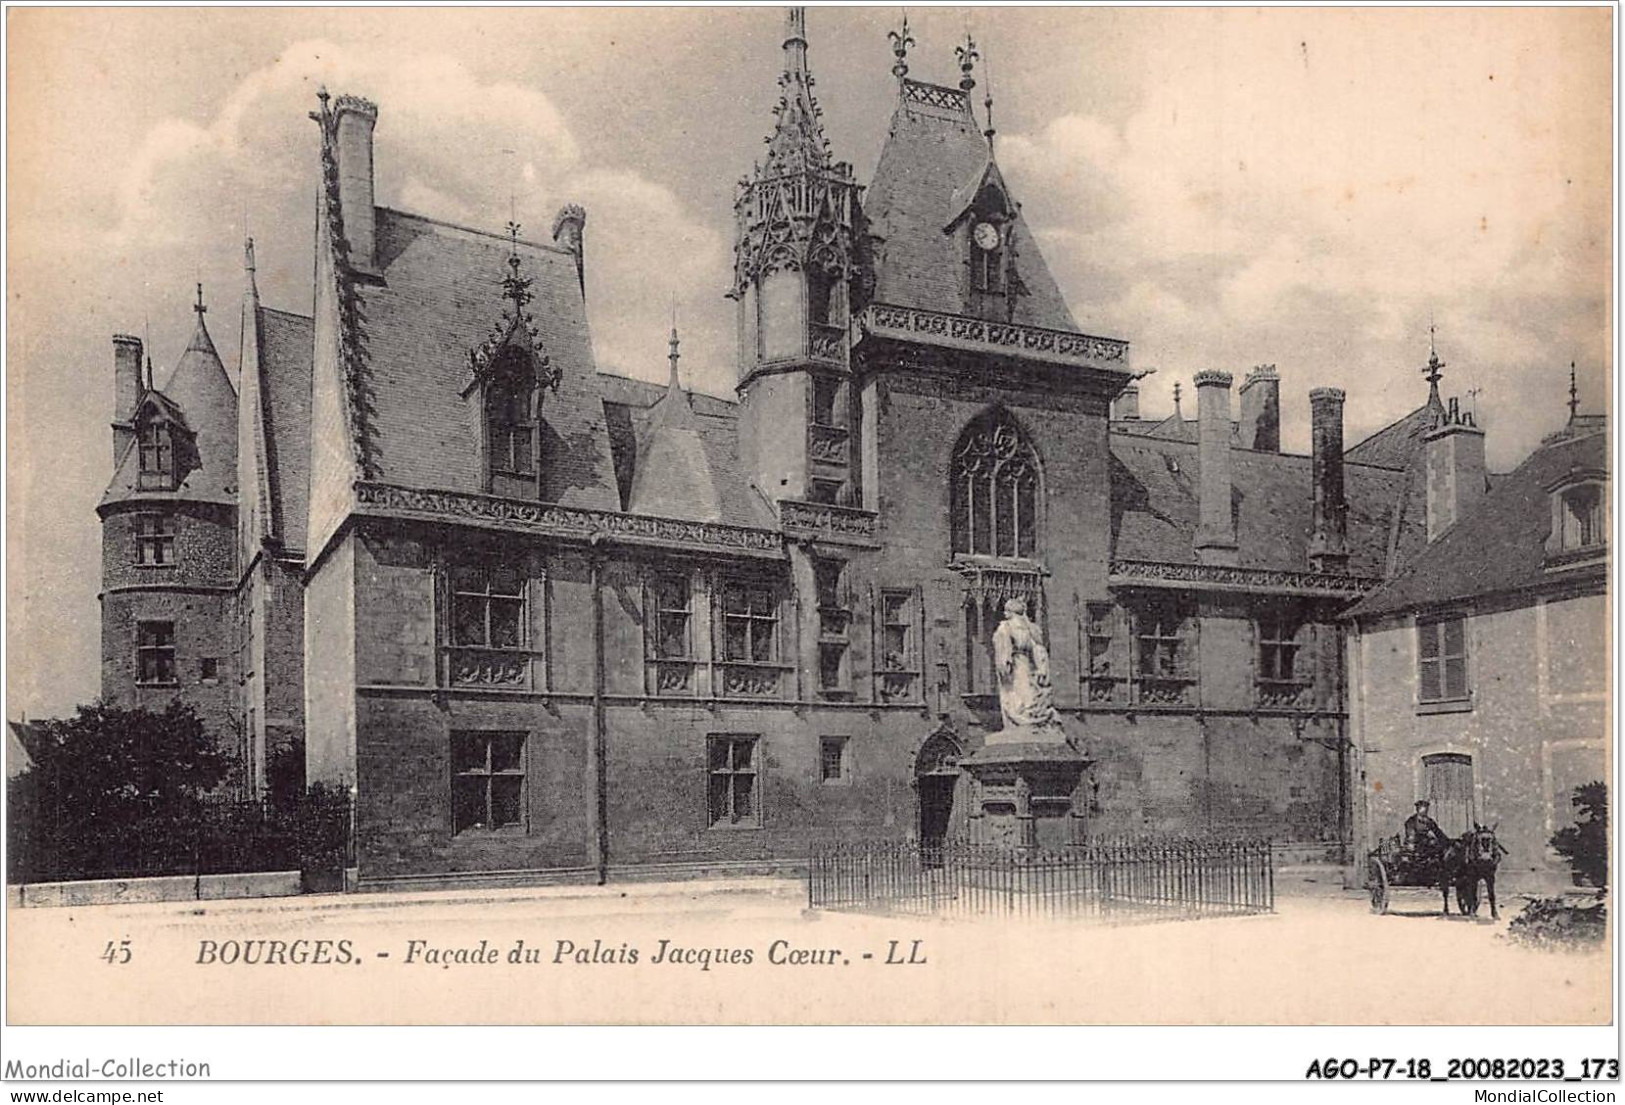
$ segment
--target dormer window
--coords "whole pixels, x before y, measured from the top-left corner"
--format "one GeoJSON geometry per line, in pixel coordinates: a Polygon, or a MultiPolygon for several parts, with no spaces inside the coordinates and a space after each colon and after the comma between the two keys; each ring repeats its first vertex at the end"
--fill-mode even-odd
{"type": "Polygon", "coordinates": [[[1566,490],[1561,496],[1561,544],[1564,550],[1579,549],[1601,544],[1603,540],[1602,495],[1599,487],[1594,484],[1588,484],[1566,490]]]}
{"type": "Polygon", "coordinates": [[[979,220],[973,223],[971,230],[971,253],[972,287],[976,293],[1002,295],[1005,290],[1005,251],[1004,232],[996,222],[979,220]]]}
{"type": "Polygon", "coordinates": [[[1590,562],[1606,549],[1608,539],[1606,473],[1599,470],[1575,468],[1548,487],[1551,503],[1551,527],[1546,546],[1546,560],[1549,567],[1563,567],[1576,562],[1590,562]]]}
{"type": "Polygon", "coordinates": [[[530,408],[530,388],[515,379],[494,382],[487,396],[488,427],[492,475],[528,477],[535,474],[534,454],[535,424],[530,408]]]}
{"type": "Polygon", "coordinates": [[[140,429],[138,442],[139,456],[139,487],[144,490],[172,490],[175,483],[175,455],[170,427],[162,421],[149,421],[140,429]]]}
{"type": "Polygon", "coordinates": [[[514,497],[532,498],[538,493],[539,449],[537,389],[524,352],[510,347],[484,384],[484,431],[489,489],[492,494],[514,497]]]}

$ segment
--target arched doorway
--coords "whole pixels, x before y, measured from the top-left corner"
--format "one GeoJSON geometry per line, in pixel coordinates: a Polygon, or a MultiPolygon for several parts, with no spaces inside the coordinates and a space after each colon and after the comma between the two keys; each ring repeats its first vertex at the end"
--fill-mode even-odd
{"type": "Polygon", "coordinates": [[[923,851],[938,850],[950,834],[953,821],[955,791],[960,777],[959,761],[963,754],[962,746],[948,730],[939,730],[927,738],[916,754],[914,774],[918,800],[918,838],[923,851]]]}

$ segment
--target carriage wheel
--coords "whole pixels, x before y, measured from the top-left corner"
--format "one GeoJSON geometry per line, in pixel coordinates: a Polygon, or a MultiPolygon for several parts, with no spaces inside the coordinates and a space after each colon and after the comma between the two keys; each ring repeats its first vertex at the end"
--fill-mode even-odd
{"type": "Polygon", "coordinates": [[[1370,860],[1369,879],[1370,907],[1373,913],[1387,914],[1390,896],[1390,884],[1387,869],[1380,859],[1374,857],[1370,860]]]}

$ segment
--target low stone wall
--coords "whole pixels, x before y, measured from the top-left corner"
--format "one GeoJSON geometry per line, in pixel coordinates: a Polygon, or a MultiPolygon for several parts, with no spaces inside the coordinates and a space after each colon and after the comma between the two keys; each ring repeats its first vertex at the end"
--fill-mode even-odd
{"type": "Polygon", "coordinates": [[[301,893],[301,877],[298,871],[93,880],[14,885],[7,886],[7,907],[56,907],[192,900],[211,900],[292,896],[301,893]]]}

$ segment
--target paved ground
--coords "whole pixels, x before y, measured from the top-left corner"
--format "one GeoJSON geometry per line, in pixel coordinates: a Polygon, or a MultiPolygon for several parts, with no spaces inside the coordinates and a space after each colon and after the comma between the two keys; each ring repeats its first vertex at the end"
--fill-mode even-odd
{"type": "Polygon", "coordinates": [[[989,1023],[1410,1023],[1426,1008],[1442,1023],[1600,1023],[1609,1019],[1610,977],[1607,955],[1536,952],[1508,943],[1504,926],[1522,902],[1508,902],[1501,922],[1438,917],[1436,896],[1401,890],[1388,917],[1370,915],[1364,895],[1346,891],[1332,869],[1288,869],[1279,876],[1276,915],[1112,928],[806,913],[799,882],[769,879],[65,908],[7,910],[11,1019],[25,1023],[989,1023]]]}

